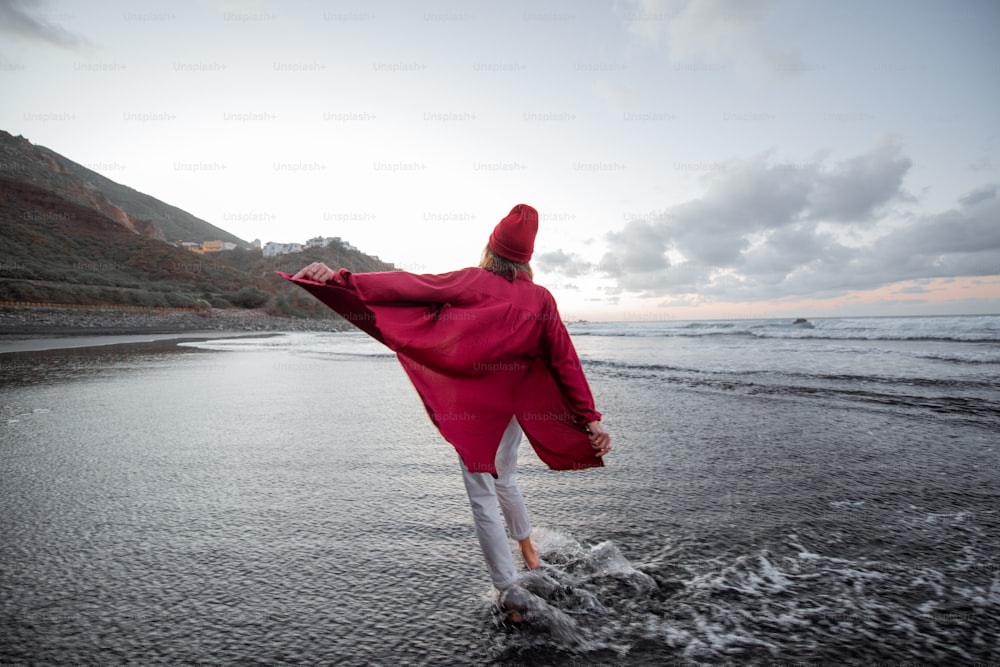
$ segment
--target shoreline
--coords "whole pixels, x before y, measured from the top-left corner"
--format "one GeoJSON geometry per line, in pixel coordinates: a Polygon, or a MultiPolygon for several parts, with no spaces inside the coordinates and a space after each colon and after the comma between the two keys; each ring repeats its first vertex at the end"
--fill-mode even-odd
{"type": "Polygon", "coordinates": [[[260,311],[214,309],[203,311],[157,309],[139,311],[122,309],[94,308],[25,307],[5,306],[0,309],[0,354],[10,353],[187,339],[196,340],[224,337],[245,337],[304,331],[333,332],[349,330],[352,325],[340,319],[308,319],[272,316],[260,311]]]}

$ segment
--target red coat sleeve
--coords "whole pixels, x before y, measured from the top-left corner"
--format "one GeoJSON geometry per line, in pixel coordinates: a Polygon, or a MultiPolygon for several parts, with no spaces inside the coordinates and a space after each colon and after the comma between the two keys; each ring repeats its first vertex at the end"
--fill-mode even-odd
{"type": "Polygon", "coordinates": [[[294,279],[289,273],[277,272],[280,276],[297,284],[306,290],[320,301],[360,329],[382,343],[387,343],[381,331],[377,328],[375,314],[364,304],[351,284],[351,273],[341,268],[338,277],[340,283],[321,283],[304,279],[294,279]]]}
{"type": "Polygon", "coordinates": [[[341,268],[330,282],[323,284],[301,279],[296,280],[286,273],[278,272],[281,276],[298,284],[350,322],[395,351],[408,346],[414,340],[434,339],[426,331],[432,327],[433,319],[445,305],[460,305],[474,299],[475,293],[466,288],[473,277],[467,270],[437,275],[421,275],[404,272],[376,272],[356,274],[341,268]]]}
{"type": "Polygon", "coordinates": [[[369,304],[375,305],[386,304],[423,304],[428,305],[448,303],[459,305],[473,295],[466,288],[476,276],[468,271],[458,271],[442,274],[414,274],[406,272],[377,272],[353,274],[341,268],[339,276],[369,304]]]}
{"type": "Polygon", "coordinates": [[[593,397],[574,346],[558,312],[554,299],[548,296],[546,312],[542,314],[544,328],[543,351],[543,360],[558,385],[571,410],[587,422],[601,421],[601,414],[596,411],[593,397]]]}

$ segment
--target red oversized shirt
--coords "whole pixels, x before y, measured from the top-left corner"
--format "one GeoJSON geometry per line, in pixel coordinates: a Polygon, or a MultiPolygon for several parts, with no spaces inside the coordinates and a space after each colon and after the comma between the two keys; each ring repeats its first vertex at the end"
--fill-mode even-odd
{"type": "Polygon", "coordinates": [[[576,352],[550,293],[520,272],[514,282],[481,268],[469,268],[440,275],[419,275],[403,272],[351,273],[341,268],[336,284],[293,279],[288,273],[279,274],[298,284],[349,321],[392,349],[418,392],[429,415],[445,439],[453,445],[470,471],[496,473],[494,462],[500,440],[512,416],[516,416],[533,449],[550,468],[561,470],[603,466],[602,459],[593,454],[585,424],[601,420],[576,352]]]}

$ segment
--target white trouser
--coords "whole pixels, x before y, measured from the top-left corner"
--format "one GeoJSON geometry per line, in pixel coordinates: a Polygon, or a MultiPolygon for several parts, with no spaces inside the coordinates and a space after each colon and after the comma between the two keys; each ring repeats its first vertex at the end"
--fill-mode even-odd
{"type": "Polygon", "coordinates": [[[515,584],[518,578],[513,556],[498,506],[502,509],[510,537],[516,540],[522,540],[530,535],[531,529],[524,500],[516,481],[516,469],[518,449],[522,436],[522,428],[513,417],[502,437],[495,460],[497,479],[488,473],[470,473],[464,464],[460,463],[474,519],[477,534],[490,576],[496,588],[502,591],[515,584]]]}

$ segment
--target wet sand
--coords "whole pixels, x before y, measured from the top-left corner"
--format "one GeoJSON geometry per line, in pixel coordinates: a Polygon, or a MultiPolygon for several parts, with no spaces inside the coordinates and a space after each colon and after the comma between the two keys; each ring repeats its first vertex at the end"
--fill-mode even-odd
{"type": "Polygon", "coordinates": [[[0,334],[0,354],[8,353],[105,346],[112,345],[173,341],[178,342],[203,340],[219,338],[265,337],[279,334],[239,331],[185,331],[170,333],[118,334],[45,335],[25,336],[0,334]]]}

